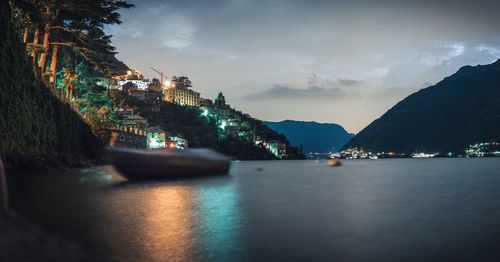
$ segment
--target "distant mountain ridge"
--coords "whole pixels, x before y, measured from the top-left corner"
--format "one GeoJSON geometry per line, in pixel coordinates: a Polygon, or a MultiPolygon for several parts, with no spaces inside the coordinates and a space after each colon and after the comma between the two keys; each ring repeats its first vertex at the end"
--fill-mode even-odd
{"type": "Polygon", "coordinates": [[[464,150],[468,145],[479,142],[488,142],[492,140],[500,141],[500,59],[491,65],[466,66],[462,67],[454,74],[444,79],[435,85],[421,90],[410,95],[398,103],[378,119],[374,121],[348,142],[343,148],[358,147],[378,151],[395,151],[400,152],[423,151],[445,152],[450,151],[458,152],[464,150]]]}
{"type": "Polygon", "coordinates": [[[289,120],[283,120],[285,121],[276,122],[266,121],[265,124],[270,128],[286,135],[292,145],[299,146],[302,144],[304,153],[311,152],[332,152],[337,151],[354,135],[349,133],[340,125],[332,123],[323,123],[289,120]]]}

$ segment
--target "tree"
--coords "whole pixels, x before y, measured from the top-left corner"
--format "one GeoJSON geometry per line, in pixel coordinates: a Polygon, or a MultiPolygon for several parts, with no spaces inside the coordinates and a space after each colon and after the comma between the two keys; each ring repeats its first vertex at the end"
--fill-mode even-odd
{"type": "Polygon", "coordinates": [[[60,47],[66,47],[89,63],[103,71],[111,65],[107,62],[107,56],[115,51],[111,45],[110,36],[105,34],[103,30],[105,25],[121,23],[120,14],[116,11],[134,6],[125,1],[117,0],[89,0],[85,1],[77,0],[18,0],[13,3],[25,21],[25,27],[23,40],[28,41],[29,30],[33,30],[33,43],[30,48],[34,66],[38,67],[42,74],[49,75],[49,83],[54,84],[54,75],[57,70],[57,60],[60,47]],[[47,59],[51,46],[52,52],[50,68],[47,72],[47,59]],[[43,28],[42,45],[39,44],[40,36],[40,28],[43,28]]]}
{"type": "Polygon", "coordinates": [[[162,89],[162,85],[159,79],[155,78],[154,77],[148,87],[148,90],[156,91],[160,92],[164,89],[162,89]]]}
{"type": "Polygon", "coordinates": [[[189,89],[191,86],[192,88],[192,83],[189,79],[188,77],[184,76],[176,77],[178,76],[173,76],[171,82],[172,85],[177,88],[184,89],[189,89]]]}
{"type": "Polygon", "coordinates": [[[218,92],[220,93],[218,95],[216,99],[215,97],[215,106],[218,108],[225,108],[226,106],[226,101],[224,96],[222,92],[218,92]]]}
{"type": "Polygon", "coordinates": [[[71,103],[72,99],[73,89],[78,80],[78,76],[74,71],[69,68],[64,68],[63,71],[64,78],[62,84],[64,86],[65,90],[65,97],[68,102],[71,103]]]}
{"type": "Polygon", "coordinates": [[[105,144],[109,143],[110,137],[110,129],[113,124],[111,120],[109,120],[113,117],[109,116],[114,112],[108,107],[104,106],[99,108],[97,107],[93,107],[89,108],[84,115],[84,120],[87,124],[91,128],[94,135],[101,141],[105,144]]]}

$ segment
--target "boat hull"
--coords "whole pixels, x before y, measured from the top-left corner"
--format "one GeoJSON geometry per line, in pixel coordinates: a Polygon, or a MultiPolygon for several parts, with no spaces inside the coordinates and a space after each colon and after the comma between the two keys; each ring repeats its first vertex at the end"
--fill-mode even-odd
{"type": "Polygon", "coordinates": [[[107,150],[108,157],[116,170],[123,174],[127,179],[132,180],[157,179],[173,177],[193,177],[219,175],[226,175],[229,171],[231,162],[230,158],[207,149],[168,150],[156,151],[121,149],[112,148],[107,150]]]}

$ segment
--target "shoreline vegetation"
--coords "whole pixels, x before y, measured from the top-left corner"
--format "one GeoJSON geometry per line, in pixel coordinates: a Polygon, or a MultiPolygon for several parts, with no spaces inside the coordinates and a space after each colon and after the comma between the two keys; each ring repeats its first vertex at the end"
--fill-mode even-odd
{"type": "Polygon", "coordinates": [[[102,143],[93,135],[92,131],[80,117],[77,113],[72,110],[71,105],[64,103],[51,92],[41,81],[36,78],[25,54],[26,50],[19,40],[19,36],[13,24],[12,12],[8,2],[3,2],[0,7],[0,22],[5,25],[6,30],[2,30],[0,37],[0,63],[7,66],[1,66],[0,90],[2,94],[0,100],[0,156],[3,160],[7,170],[15,169],[44,170],[57,166],[83,166],[98,163],[103,160],[102,155],[102,143]]]}

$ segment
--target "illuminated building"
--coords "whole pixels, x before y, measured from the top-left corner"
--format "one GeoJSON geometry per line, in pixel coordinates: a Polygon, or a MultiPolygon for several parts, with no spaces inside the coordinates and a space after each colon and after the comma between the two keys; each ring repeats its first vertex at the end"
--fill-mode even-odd
{"type": "Polygon", "coordinates": [[[431,153],[419,152],[415,152],[412,154],[412,158],[432,158],[440,154],[438,153],[431,153]]]}
{"type": "Polygon", "coordinates": [[[155,127],[152,127],[148,129],[147,136],[147,149],[149,150],[153,150],[164,149],[166,146],[166,141],[167,143],[166,136],[166,132],[159,128],[155,127]]]}
{"type": "Polygon", "coordinates": [[[496,156],[496,157],[500,156],[500,144],[497,142],[493,141],[491,142],[486,142],[478,143],[471,145],[467,148],[465,152],[466,157],[484,157],[491,156],[489,157],[496,156]]]}
{"type": "Polygon", "coordinates": [[[227,104],[224,96],[222,92],[220,92],[215,100],[214,104],[215,108],[215,111],[217,115],[217,118],[219,121],[224,120],[228,120],[232,118],[234,114],[233,113],[231,107],[227,104]]]}
{"type": "Polygon", "coordinates": [[[148,122],[146,118],[140,116],[132,115],[127,115],[129,116],[125,116],[124,120],[122,120],[122,125],[127,127],[138,128],[143,128],[143,129],[148,127],[148,122]]]}
{"type": "Polygon", "coordinates": [[[231,109],[229,108],[216,108],[215,110],[219,120],[227,120],[231,118],[232,118],[233,114],[231,109]]]}
{"type": "Polygon", "coordinates": [[[278,141],[273,141],[269,142],[258,140],[259,141],[255,141],[255,145],[265,148],[279,159],[281,159],[286,156],[286,144],[282,142],[278,141]]]}
{"type": "Polygon", "coordinates": [[[116,75],[112,76],[113,79],[120,80],[144,80],[144,76],[142,74],[139,70],[132,69],[126,71],[126,74],[122,75],[116,75]]]}
{"type": "Polygon", "coordinates": [[[171,135],[158,127],[141,128],[122,126],[117,125],[114,129],[111,130],[112,136],[110,142],[110,146],[115,147],[120,147],[151,150],[172,149],[184,149],[188,148],[188,141],[180,137],[171,135]]]}
{"type": "Polygon", "coordinates": [[[149,111],[160,111],[160,104],[162,96],[163,96],[161,92],[154,91],[152,90],[148,90],[130,89],[128,92],[130,96],[134,97],[140,100],[145,102],[151,106],[146,109],[149,111]]]}
{"type": "Polygon", "coordinates": [[[214,104],[212,100],[211,99],[207,99],[203,98],[200,97],[200,99],[199,106],[202,107],[212,107],[214,104]]]}
{"type": "Polygon", "coordinates": [[[185,106],[192,106],[199,107],[200,103],[200,93],[194,91],[189,88],[192,87],[191,81],[187,78],[189,77],[181,76],[182,77],[173,76],[170,82],[170,87],[165,90],[165,100],[171,103],[177,104],[185,106]]]}
{"type": "Polygon", "coordinates": [[[136,70],[127,70],[126,74],[124,75],[118,75],[112,76],[112,79],[116,80],[120,88],[123,88],[124,85],[128,83],[132,83],[140,89],[147,89],[150,83],[147,79],[144,79],[144,77],[140,71],[136,70]]]}
{"type": "Polygon", "coordinates": [[[167,88],[165,91],[165,100],[171,103],[173,103],[186,106],[193,106],[197,107],[199,106],[200,98],[200,93],[194,91],[190,89],[186,89],[174,87],[170,87],[172,88],[167,88]]]}
{"type": "MultiPolygon", "coordinates": [[[[122,90],[123,90],[123,86],[128,83],[131,83],[138,87],[140,89],[144,90],[148,88],[150,83],[148,82],[150,81],[140,80],[120,80],[119,79],[118,84],[122,90]]],[[[124,91],[128,91],[126,90],[124,90],[124,91]]]]}
{"type": "Polygon", "coordinates": [[[240,130],[239,126],[225,126],[224,128],[224,132],[226,136],[237,137],[238,137],[238,135],[240,130]]]}
{"type": "Polygon", "coordinates": [[[207,117],[211,117],[213,118],[216,114],[216,113],[213,107],[207,106],[202,106],[204,107],[200,107],[201,113],[201,115],[207,117]]]}
{"type": "Polygon", "coordinates": [[[169,135],[168,137],[169,139],[168,144],[168,148],[179,149],[184,149],[188,148],[188,142],[187,140],[177,136],[169,135]]]}
{"type": "Polygon", "coordinates": [[[112,147],[120,147],[140,149],[147,149],[146,140],[146,130],[144,129],[135,128],[122,126],[117,126],[115,129],[111,130],[111,134],[110,145],[112,147]]]}
{"type": "Polygon", "coordinates": [[[122,117],[128,117],[134,115],[134,109],[133,107],[123,106],[121,107],[119,107],[118,110],[117,114],[122,117]]]}

